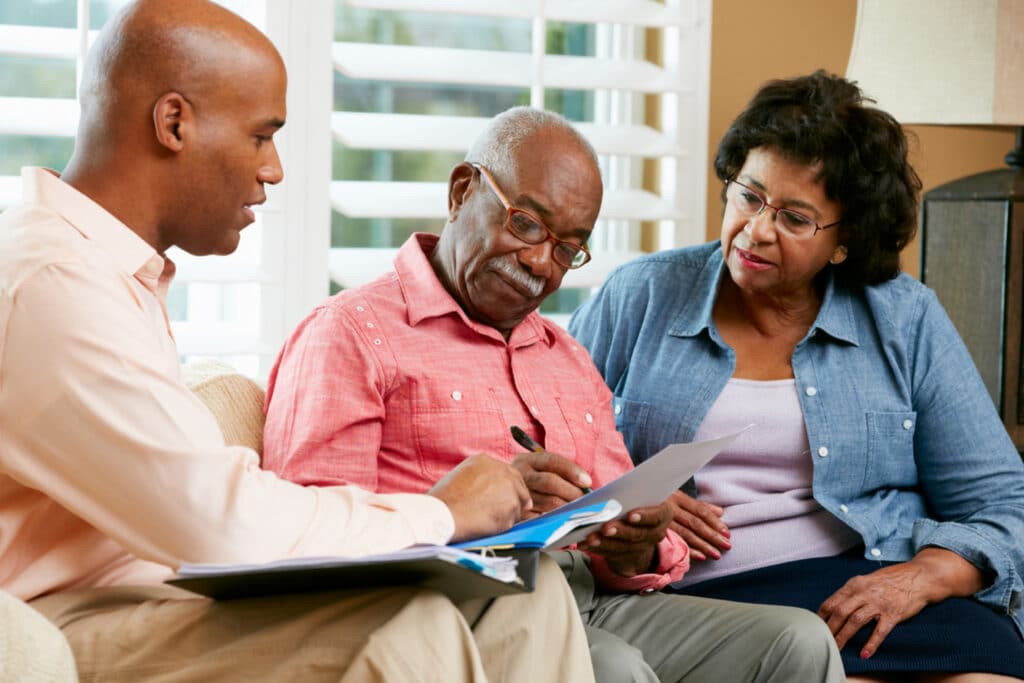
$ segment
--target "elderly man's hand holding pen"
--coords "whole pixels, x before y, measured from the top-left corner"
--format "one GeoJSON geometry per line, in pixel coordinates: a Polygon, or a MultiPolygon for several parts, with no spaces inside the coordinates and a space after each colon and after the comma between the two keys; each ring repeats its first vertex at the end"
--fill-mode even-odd
{"type": "Polygon", "coordinates": [[[511,465],[519,471],[531,493],[534,508],[523,518],[528,519],[561,506],[589,492],[592,484],[590,475],[572,461],[560,455],[547,451],[518,427],[513,426],[511,430],[516,442],[530,452],[517,455],[511,465]]]}

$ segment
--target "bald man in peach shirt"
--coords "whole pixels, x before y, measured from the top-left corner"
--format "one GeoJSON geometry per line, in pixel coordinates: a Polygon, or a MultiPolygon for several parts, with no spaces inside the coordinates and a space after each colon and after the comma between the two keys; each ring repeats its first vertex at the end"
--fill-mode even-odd
{"type": "Polygon", "coordinates": [[[542,561],[534,594],[456,605],[436,593],[406,589],[255,599],[217,603],[162,584],[183,562],[251,563],[298,556],[355,555],[396,550],[417,543],[441,543],[504,530],[532,506],[528,490],[516,470],[488,456],[476,456],[422,495],[379,495],[352,486],[302,487],[260,469],[258,453],[226,444],[211,413],[183,385],[164,301],[175,267],[163,254],[173,245],[195,254],[232,253],[266,190],[284,177],[272,137],[285,122],[285,69],[279,54],[257,29],[207,0],[138,0],[111,19],[90,52],[82,84],[82,117],[74,154],[62,176],[40,168],[23,171],[24,202],[0,216],[0,587],[29,603],[58,625],[69,639],[82,679],[160,680],[487,680],[593,680],[586,641],[569,589],[553,562],[542,561]]]}

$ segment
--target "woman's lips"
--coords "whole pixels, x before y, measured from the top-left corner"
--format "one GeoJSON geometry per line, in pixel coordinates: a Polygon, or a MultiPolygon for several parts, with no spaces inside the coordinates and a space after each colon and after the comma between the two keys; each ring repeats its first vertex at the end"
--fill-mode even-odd
{"type": "Polygon", "coordinates": [[[748,268],[755,270],[765,270],[774,266],[774,264],[748,251],[734,247],[736,254],[743,265],[748,268]]]}

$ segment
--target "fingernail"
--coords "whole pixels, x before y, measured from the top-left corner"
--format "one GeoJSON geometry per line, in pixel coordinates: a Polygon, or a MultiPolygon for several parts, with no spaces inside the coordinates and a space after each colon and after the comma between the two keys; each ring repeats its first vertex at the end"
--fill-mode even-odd
{"type": "Polygon", "coordinates": [[[597,548],[600,544],[600,540],[594,540],[594,541],[587,543],[588,547],[593,548],[597,548]]]}
{"type": "Polygon", "coordinates": [[[615,527],[611,527],[606,533],[607,536],[615,536],[617,533],[617,528],[615,527]]]}
{"type": "Polygon", "coordinates": [[[695,559],[701,561],[706,560],[706,556],[702,553],[691,549],[691,559],[695,559]]]}
{"type": "Polygon", "coordinates": [[[636,523],[640,522],[642,516],[638,513],[633,513],[629,518],[631,522],[636,523]]]}
{"type": "Polygon", "coordinates": [[[871,654],[870,650],[866,649],[865,649],[860,652],[860,655],[859,655],[861,659],[866,659],[870,658],[871,654]]]}
{"type": "Polygon", "coordinates": [[[727,529],[722,529],[721,534],[727,538],[731,538],[731,532],[727,529]]]}
{"type": "Polygon", "coordinates": [[[723,546],[728,549],[731,549],[731,543],[725,538],[721,538],[720,541],[723,546]]]}
{"type": "Polygon", "coordinates": [[[713,549],[710,553],[713,558],[717,560],[721,558],[721,554],[717,551],[713,549]]]}

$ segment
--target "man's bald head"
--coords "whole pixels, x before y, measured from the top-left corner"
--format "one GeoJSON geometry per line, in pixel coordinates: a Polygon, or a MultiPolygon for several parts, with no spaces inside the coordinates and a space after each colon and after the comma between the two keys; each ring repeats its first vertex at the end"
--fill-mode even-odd
{"type": "Polygon", "coordinates": [[[274,62],[283,68],[283,62],[272,44],[258,29],[223,7],[207,0],[137,0],[124,8],[107,23],[90,52],[85,66],[80,94],[82,110],[79,143],[91,147],[115,144],[122,139],[125,124],[132,125],[132,114],[147,113],[162,94],[172,91],[179,92],[196,106],[215,96],[240,72],[251,66],[254,59],[274,62]]]}
{"type": "Polygon", "coordinates": [[[135,0],[107,23],[89,54],[80,93],[82,113],[74,154],[63,174],[65,180],[112,213],[160,252],[174,245],[196,254],[228,253],[237,247],[240,230],[254,220],[253,206],[266,200],[264,185],[278,183],[283,175],[273,138],[286,119],[286,78],[283,60],[262,32],[231,12],[208,0],[135,0]]]}

